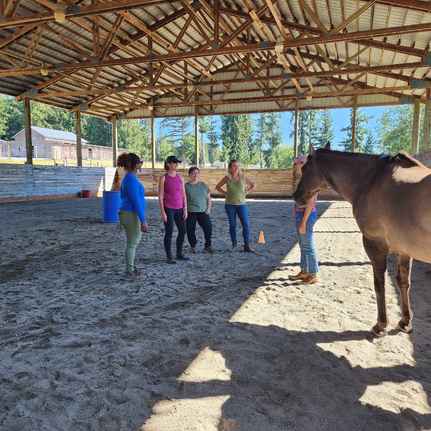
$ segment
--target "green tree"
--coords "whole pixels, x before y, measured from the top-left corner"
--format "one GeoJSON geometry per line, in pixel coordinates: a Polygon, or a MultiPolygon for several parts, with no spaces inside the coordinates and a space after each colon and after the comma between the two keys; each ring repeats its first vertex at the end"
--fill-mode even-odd
{"type": "Polygon", "coordinates": [[[6,110],[5,114],[6,118],[6,130],[4,136],[4,138],[9,140],[20,131],[24,128],[24,107],[23,102],[17,102],[14,98],[6,97],[6,110]]]}
{"type": "Polygon", "coordinates": [[[280,117],[280,113],[268,113],[266,123],[268,140],[267,143],[267,148],[264,152],[265,157],[266,167],[271,168],[275,167],[277,155],[277,151],[281,143],[280,117]]]}
{"type": "Polygon", "coordinates": [[[8,109],[7,102],[8,102],[6,97],[1,97],[0,95],[0,138],[4,139],[6,136],[7,129],[8,125],[8,109]]]}
{"type": "Polygon", "coordinates": [[[333,131],[332,120],[329,110],[323,110],[318,113],[317,121],[318,123],[317,131],[318,129],[318,135],[316,141],[316,148],[321,148],[325,146],[328,142],[332,142],[334,135],[333,131]]]}
{"type": "Polygon", "coordinates": [[[112,128],[111,124],[104,120],[100,118],[93,116],[82,116],[82,132],[83,138],[92,144],[104,146],[112,146],[112,128]]]}
{"type": "Polygon", "coordinates": [[[124,120],[119,122],[118,131],[118,143],[119,147],[127,148],[129,150],[139,155],[143,158],[148,160],[150,157],[150,152],[148,136],[149,130],[148,124],[146,120],[124,120]]]}
{"type": "Polygon", "coordinates": [[[287,169],[292,167],[294,155],[294,152],[292,147],[285,145],[280,145],[274,150],[273,157],[272,168],[279,169],[287,169]]]}
{"type": "Polygon", "coordinates": [[[250,161],[249,147],[251,142],[252,132],[252,128],[250,116],[246,114],[239,115],[222,116],[222,124],[221,131],[223,147],[223,158],[226,162],[235,158],[247,166],[250,161]]]}
{"type": "Polygon", "coordinates": [[[373,154],[377,152],[378,151],[377,146],[377,142],[372,132],[371,131],[367,131],[364,145],[362,149],[362,152],[369,154],[373,154]]]}
{"type": "Polygon", "coordinates": [[[411,151],[412,121],[412,117],[413,115],[411,106],[405,105],[385,110],[379,121],[378,132],[380,148],[383,153],[395,154],[402,150],[411,151]]]}
{"type": "MultiPolygon", "coordinates": [[[[355,144],[355,152],[364,152],[366,137],[368,128],[367,127],[368,123],[371,118],[365,114],[361,109],[357,109],[356,113],[355,144]]],[[[345,151],[350,152],[352,151],[352,135],[353,113],[353,108],[350,111],[350,124],[340,130],[345,133],[344,139],[342,141],[343,146],[345,151]]]]}
{"type": "Polygon", "coordinates": [[[189,163],[194,161],[194,136],[191,132],[191,128],[192,122],[190,117],[166,117],[161,122],[161,127],[163,131],[163,136],[170,140],[173,146],[173,149],[177,156],[184,160],[188,161],[189,163]]]}
{"type": "Polygon", "coordinates": [[[165,137],[161,137],[161,138],[157,140],[156,147],[158,150],[158,159],[164,161],[168,156],[173,154],[174,152],[174,147],[172,143],[169,139],[165,137]]]}
{"type": "Polygon", "coordinates": [[[199,159],[203,166],[207,164],[209,160],[209,151],[207,143],[205,142],[204,135],[207,134],[210,128],[210,120],[208,116],[198,117],[198,123],[199,143],[200,155],[199,159]]]}
{"type": "MultiPolygon", "coordinates": [[[[317,147],[319,143],[319,131],[317,127],[318,122],[316,110],[310,110],[308,111],[302,111],[298,113],[298,154],[306,154],[309,152],[310,146],[317,147]]],[[[292,116],[292,122],[294,122],[294,116],[292,116]]],[[[293,130],[292,135],[293,137],[294,132],[293,130]]]]}
{"type": "Polygon", "coordinates": [[[215,117],[211,117],[207,133],[208,141],[208,158],[210,163],[212,164],[219,159],[221,155],[220,152],[220,148],[218,140],[217,127],[216,121],[215,117]]]}

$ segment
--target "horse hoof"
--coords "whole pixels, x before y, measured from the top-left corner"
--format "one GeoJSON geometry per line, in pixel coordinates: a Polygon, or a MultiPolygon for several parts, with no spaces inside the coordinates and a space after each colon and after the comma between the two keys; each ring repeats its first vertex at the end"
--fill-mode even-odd
{"type": "Polygon", "coordinates": [[[378,337],[382,337],[386,335],[386,329],[381,327],[377,325],[376,325],[372,328],[371,332],[372,332],[374,336],[378,337]]]}
{"type": "Polygon", "coordinates": [[[398,329],[402,332],[408,334],[410,334],[413,330],[412,325],[410,324],[405,324],[404,322],[400,321],[398,324],[398,329]]]}

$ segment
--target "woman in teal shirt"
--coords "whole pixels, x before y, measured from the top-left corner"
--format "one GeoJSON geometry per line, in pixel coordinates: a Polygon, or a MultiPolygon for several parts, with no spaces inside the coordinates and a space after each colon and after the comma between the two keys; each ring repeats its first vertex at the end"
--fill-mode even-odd
{"type": "Polygon", "coordinates": [[[211,246],[212,226],[210,217],[211,205],[211,198],[208,186],[203,182],[199,181],[199,177],[200,171],[198,167],[191,167],[188,172],[190,181],[185,184],[185,189],[187,197],[188,215],[186,224],[187,230],[187,236],[191,247],[192,253],[196,253],[196,246],[197,242],[195,230],[196,230],[196,222],[200,225],[204,232],[205,242],[204,251],[208,253],[213,253],[213,250],[211,246]]]}
{"type": "Polygon", "coordinates": [[[145,215],[145,191],[143,186],[137,176],[138,169],[142,166],[142,162],[138,156],[133,153],[119,155],[117,166],[124,167],[126,174],[121,183],[121,203],[119,215],[121,225],[125,230],[127,239],[126,248],[126,272],[130,275],[138,275],[138,271],[135,265],[135,260],[136,250],[141,238],[141,232],[148,232],[148,226],[145,215]]]}

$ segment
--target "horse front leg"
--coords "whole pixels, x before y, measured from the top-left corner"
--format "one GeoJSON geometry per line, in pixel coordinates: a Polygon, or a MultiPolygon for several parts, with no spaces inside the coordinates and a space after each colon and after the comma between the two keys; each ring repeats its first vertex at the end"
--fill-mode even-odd
{"type": "Polygon", "coordinates": [[[412,332],[412,313],[411,311],[409,293],[411,284],[410,280],[411,276],[412,259],[408,256],[402,255],[397,255],[397,273],[396,278],[398,287],[400,291],[400,297],[402,317],[398,324],[399,329],[404,332],[408,333],[412,332]]]}
{"type": "Polygon", "coordinates": [[[377,323],[373,326],[372,331],[376,336],[381,336],[385,335],[388,322],[386,313],[385,292],[385,275],[387,264],[388,248],[379,242],[371,240],[363,236],[363,244],[366,252],[371,262],[373,269],[374,281],[374,285],[377,303],[377,323]]]}

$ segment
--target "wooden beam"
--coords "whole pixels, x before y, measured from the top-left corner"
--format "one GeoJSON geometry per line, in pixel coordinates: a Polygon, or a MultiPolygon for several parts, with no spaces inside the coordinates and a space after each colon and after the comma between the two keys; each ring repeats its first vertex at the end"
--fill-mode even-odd
{"type": "Polygon", "coordinates": [[[421,151],[428,151],[431,147],[430,136],[431,138],[431,90],[428,88],[426,92],[426,96],[425,109],[423,121],[423,140],[422,144],[421,151]]]}
{"type": "MultiPolygon", "coordinates": [[[[86,17],[118,12],[135,8],[140,8],[165,3],[171,3],[171,1],[165,0],[115,0],[117,1],[102,2],[98,2],[86,7],[78,5],[70,5],[65,8],[65,18],[67,19],[81,17],[86,17]]],[[[53,22],[55,21],[55,17],[53,13],[45,13],[41,14],[35,14],[23,16],[17,16],[0,21],[0,29],[13,28],[28,24],[53,22]]]]}
{"type": "MultiPolygon", "coordinates": [[[[425,53],[425,51],[420,49],[384,42],[368,39],[360,38],[362,39],[351,40],[350,42],[397,52],[405,53],[411,55],[422,57],[425,53]]],[[[308,34],[313,34],[317,36],[322,36],[326,35],[319,28],[293,21],[288,21],[283,19],[281,22],[283,27],[296,30],[301,33],[308,34]]],[[[220,12],[225,15],[241,17],[242,18],[247,18],[248,14],[240,10],[225,8],[220,8],[220,12]]],[[[275,19],[265,16],[261,16],[260,20],[264,23],[276,26],[275,19]]]]}
{"type": "MultiPolygon", "coordinates": [[[[172,107],[172,108],[176,107],[201,106],[213,105],[236,104],[256,103],[263,102],[272,102],[290,100],[300,99],[302,100],[311,97],[317,99],[321,98],[336,97],[333,91],[327,91],[323,92],[309,92],[305,94],[294,94],[278,96],[262,96],[243,98],[225,98],[217,100],[199,100],[199,102],[184,103],[175,101],[157,104],[157,108],[172,107]]],[[[407,90],[410,88],[405,86],[398,87],[391,87],[384,89],[380,88],[358,89],[352,89],[344,93],[342,97],[351,97],[357,95],[361,95],[382,94],[390,91],[395,92],[402,92],[407,90]]]]}
{"type": "Polygon", "coordinates": [[[150,134],[151,154],[151,159],[152,169],[155,169],[156,161],[156,149],[155,128],[155,123],[154,112],[153,110],[151,115],[150,122],[150,134]]]}
{"type": "Polygon", "coordinates": [[[16,29],[14,33],[10,36],[9,37],[0,39],[0,49],[4,49],[5,48],[20,38],[27,35],[27,34],[33,30],[38,27],[39,24],[32,24],[24,26],[20,29],[16,29]]]}
{"type": "Polygon", "coordinates": [[[413,154],[417,154],[419,151],[419,131],[420,109],[420,102],[419,100],[415,100],[413,107],[413,112],[412,133],[412,139],[411,150],[413,154]]]}
{"type": "MultiPolygon", "coordinates": [[[[81,69],[128,65],[129,64],[141,64],[146,63],[180,61],[193,58],[244,53],[250,53],[262,51],[271,51],[275,48],[277,44],[273,42],[261,42],[263,43],[242,45],[231,47],[225,47],[213,49],[201,49],[172,53],[161,55],[153,55],[141,56],[130,58],[108,59],[104,61],[100,61],[96,58],[91,58],[87,61],[83,61],[79,66],[81,69]]],[[[303,46],[340,41],[344,38],[350,38],[345,34],[337,34],[335,35],[330,35],[326,38],[316,38],[312,37],[292,40],[282,42],[285,48],[303,46]],[[336,38],[339,40],[332,40],[336,38]]],[[[0,70],[0,77],[17,76],[27,76],[32,75],[36,76],[41,74],[40,68],[31,67],[25,68],[4,69],[0,70]]],[[[68,71],[76,68],[77,64],[63,63],[47,66],[46,69],[49,73],[60,71],[68,71]]],[[[410,32],[414,26],[417,32],[420,26],[427,26],[431,32],[431,23],[411,26],[399,27],[400,31],[410,32]],[[408,27],[410,30],[404,30],[408,27]]],[[[395,28],[373,30],[372,32],[379,32],[391,34],[391,31],[395,28]]],[[[429,65],[416,62],[411,64],[415,67],[427,66],[429,65]]],[[[365,32],[355,32],[356,38],[358,33],[362,33],[362,37],[367,37],[365,32]]],[[[392,67],[393,70],[398,67],[392,67]]]]}
{"type": "Polygon", "coordinates": [[[195,164],[198,168],[199,167],[200,159],[200,153],[198,135],[198,111],[196,106],[195,110],[194,121],[194,134],[195,132],[194,141],[195,160],[195,164]]]}
{"type": "Polygon", "coordinates": [[[356,129],[357,121],[356,123],[357,111],[357,97],[355,96],[353,100],[352,115],[351,119],[352,139],[351,146],[352,152],[356,152],[356,129]]]}
{"type": "Polygon", "coordinates": [[[32,142],[31,119],[31,103],[29,98],[24,98],[24,123],[25,131],[26,153],[26,164],[31,165],[33,164],[33,147],[32,142]]]}
{"type": "Polygon", "coordinates": [[[295,114],[294,121],[294,157],[296,158],[298,155],[298,121],[299,117],[298,106],[298,100],[296,100],[295,103],[295,111],[294,116],[295,114]]]}
{"type": "Polygon", "coordinates": [[[114,115],[111,120],[112,128],[112,143],[113,161],[113,165],[115,168],[117,164],[118,146],[118,132],[117,123],[117,119],[114,115]]]}
{"type": "Polygon", "coordinates": [[[82,111],[78,110],[75,113],[75,122],[76,144],[77,167],[82,167],[82,142],[81,121],[81,112],[82,111]]]}

